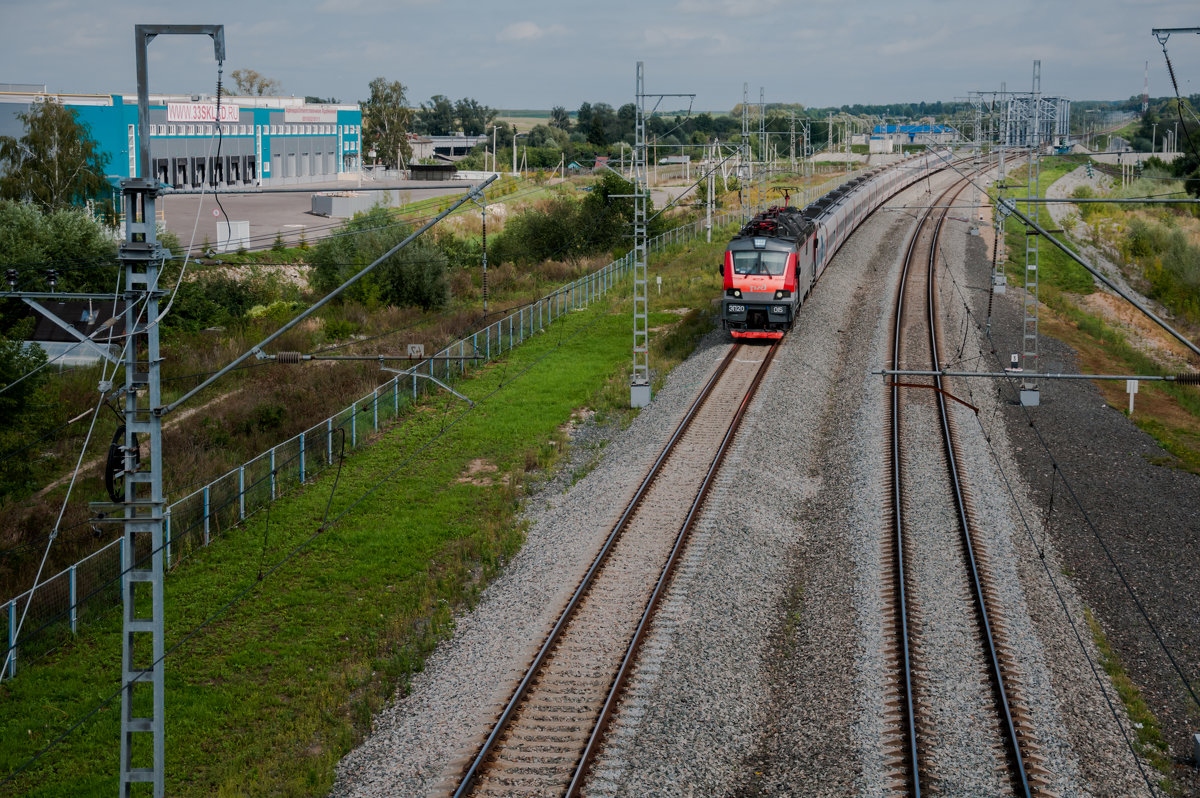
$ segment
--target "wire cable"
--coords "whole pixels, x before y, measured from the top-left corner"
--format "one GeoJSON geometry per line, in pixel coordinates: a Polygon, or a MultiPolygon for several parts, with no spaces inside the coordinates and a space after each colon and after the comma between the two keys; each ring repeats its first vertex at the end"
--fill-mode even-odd
{"type": "MultiPolygon", "coordinates": [[[[105,399],[104,392],[100,391],[90,424],[55,522],[46,542],[45,548],[34,577],[33,585],[29,592],[30,599],[25,602],[19,620],[9,636],[13,644],[6,653],[3,666],[0,666],[0,673],[6,673],[16,649],[16,644],[32,603],[32,597],[38,586],[51,550],[60,530],[61,524],[98,418],[105,399]]],[[[118,285],[114,288],[113,307],[113,317],[115,318],[120,278],[118,275],[118,285]]],[[[107,363],[102,368],[102,385],[108,380],[107,363]]],[[[109,344],[111,348],[112,326],[108,327],[110,335],[109,344]]],[[[130,339],[127,338],[123,350],[128,348],[130,339]]],[[[114,365],[113,376],[119,367],[114,365]]]]}
{"type": "MultiPolygon", "coordinates": [[[[341,427],[343,448],[339,458],[339,463],[322,522],[312,534],[214,612],[155,660],[146,666],[146,671],[153,668],[177,651],[201,631],[226,613],[261,585],[267,579],[306,550],[316,539],[374,493],[403,468],[443,437],[475,408],[493,397],[504,388],[502,384],[463,411],[432,438],[413,452],[398,465],[333,518],[329,518],[334,495],[340,483],[340,476],[344,463],[345,430],[341,427]]],[[[31,757],[0,780],[0,785],[8,784],[48,753],[56,748],[85,723],[114,701],[128,686],[127,682],[110,694],[67,729],[31,757]]],[[[560,349],[560,343],[533,361],[513,378],[522,376],[560,349]]],[[[603,319],[604,315],[598,315],[596,319],[583,326],[570,337],[574,338],[588,331],[603,319]]]]}
{"type": "Polygon", "coordinates": [[[1174,69],[1167,52],[1166,39],[1162,39],[1161,44],[1168,71],[1177,101],[1176,108],[1181,127],[1184,129],[1185,137],[1194,158],[1200,163],[1200,155],[1198,155],[1187,126],[1183,119],[1181,109],[1183,101],[1180,96],[1174,69]]]}
{"type": "MultiPolygon", "coordinates": [[[[1157,627],[1126,577],[1123,570],[1075,491],[1073,486],[1061,468],[1051,448],[1035,422],[1027,407],[1020,405],[1028,425],[1034,432],[1054,467],[1058,472],[1065,489],[1099,544],[1106,557],[1116,573],[1122,585],[1195,704],[1200,709],[1200,697],[1170,650],[1157,627]]],[[[984,333],[992,347],[992,353],[998,368],[1002,370],[1003,365],[996,354],[997,347],[990,331],[985,329],[984,333]]],[[[1015,377],[1010,374],[1005,380],[1014,393],[1019,393],[1014,386],[1015,377]]],[[[968,306],[967,313],[973,316],[968,306]]],[[[979,327],[977,318],[975,326],[979,327]]]]}

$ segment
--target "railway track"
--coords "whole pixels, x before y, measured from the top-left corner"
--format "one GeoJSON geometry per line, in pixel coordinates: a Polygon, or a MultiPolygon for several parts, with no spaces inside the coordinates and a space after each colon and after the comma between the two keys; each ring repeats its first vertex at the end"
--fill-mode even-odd
{"type": "MultiPolygon", "coordinates": [[[[948,400],[956,401],[941,378],[896,378],[890,384],[890,512],[892,524],[884,546],[885,567],[890,571],[885,600],[893,640],[887,658],[894,665],[888,754],[895,787],[912,795],[971,792],[939,763],[938,746],[953,736],[938,708],[949,690],[977,698],[985,716],[976,720],[976,769],[998,772],[989,791],[1003,789],[1020,796],[1048,796],[1048,781],[1022,693],[1019,670],[1008,642],[1003,614],[989,573],[986,543],[977,534],[948,400]],[[973,673],[978,683],[938,674],[956,672],[942,662],[963,660],[963,652],[946,650],[947,630],[955,624],[976,642],[958,673],[973,673]],[[921,607],[947,595],[959,596],[957,611],[946,614],[942,603],[935,619],[921,607]],[[929,478],[936,468],[945,479],[929,478]]],[[[930,362],[934,370],[941,369],[940,324],[937,297],[938,240],[950,205],[968,183],[964,179],[947,190],[920,219],[908,246],[897,293],[891,355],[893,370],[930,362]]]]}
{"type": "Polygon", "coordinates": [[[453,796],[575,795],[581,786],[661,596],[665,590],[698,511],[749,404],[776,351],[776,347],[734,345],[700,393],[611,532],[480,748],[453,780],[442,785],[453,796]]]}

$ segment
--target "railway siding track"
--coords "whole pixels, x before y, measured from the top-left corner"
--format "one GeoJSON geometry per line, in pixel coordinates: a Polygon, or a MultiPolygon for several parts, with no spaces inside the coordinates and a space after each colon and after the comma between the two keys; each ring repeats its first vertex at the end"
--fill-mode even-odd
{"type": "Polygon", "coordinates": [[[745,411],[773,357],[777,347],[735,346],[720,364],[639,488],[538,652],[477,753],[451,766],[453,775],[442,782],[439,793],[456,795],[571,795],[578,790],[637,654],[638,646],[684,546],[690,527],[745,411]]]}
{"type": "MultiPolygon", "coordinates": [[[[884,544],[884,558],[892,574],[885,595],[887,621],[893,630],[893,643],[885,656],[893,670],[888,687],[895,698],[888,704],[891,731],[886,742],[892,787],[918,796],[924,790],[951,795],[969,787],[951,783],[938,767],[937,746],[948,744],[937,709],[948,690],[968,694],[976,691],[966,683],[948,684],[940,662],[954,656],[944,649],[954,623],[923,609],[922,597],[941,590],[969,606],[978,646],[970,662],[958,667],[986,682],[994,717],[977,722],[981,735],[1003,741],[992,747],[992,756],[980,749],[977,759],[980,771],[998,760],[1005,774],[992,785],[1007,784],[1015,796],[1047,796],[1050,776],[1038,746],[1000,602],[993,584],[986,541],[975,535],[974,513],[957,443],[954,415],[947,406],[947,390],[939,377],[919,382],[898,378],[892,384],[890,409],[891,531],[884,544]],[[945,559],[961,559],[964,570],[952,578],[929,567],[930,553],[940,551],[945,559]],[[938,461],[945,476],[942,488],[929,485],[913,461],[938,461]],[[958,531],[954,541],[921,542],[921,525],[945,536],[958,531]],[[939,447],[927,427],[937,424],[939,447]],[[919,449],[901,443],[912,437],[919,449]],[[942,580],[933,586],[921,580],[942,580]]],[[[947,191],[935,204],[943,209],[923,215],[910,241],[898,291],[892,345],[893,368],[905,368],[905,358],[929,359],[935,369],[939,368],[940,317],[937,300],[938,241],[949,205],[966,184],[964,180],[947,191]],[[916,265],[921,259],[927,264],[923,276],[916,265]]]]}

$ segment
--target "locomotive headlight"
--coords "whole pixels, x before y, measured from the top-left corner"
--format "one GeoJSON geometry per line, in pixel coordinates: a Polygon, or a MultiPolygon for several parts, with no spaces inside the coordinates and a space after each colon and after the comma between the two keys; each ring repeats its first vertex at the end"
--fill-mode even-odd
{"type": "Polygon", "coordinates": [[[727,289],[726,295],[736,298],[741,298],[741,291],[738,289],[727,289]]]}
{"type": "Polygon", "coordinates": [[[790,290],[777,290],[774,297],[777,300],[788,298],[792,295],[790,290]]]}

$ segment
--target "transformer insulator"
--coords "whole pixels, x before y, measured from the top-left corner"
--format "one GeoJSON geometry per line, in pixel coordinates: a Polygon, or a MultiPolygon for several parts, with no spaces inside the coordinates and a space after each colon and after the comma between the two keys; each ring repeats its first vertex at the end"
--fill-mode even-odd
{"type": "Polygon", "coordinates": [[[298,364],[302,361],[301,353],[294,351],[285,351],[277,353],[276,357],[276,362],[283,364],[298,364]]]}
{"type": "Polygon", "coordinates": [[[1182,384],[1193,385],[1200,385],[1200,373],[1182,373],[1175,376],[1175,381],[1182,384]]]}

